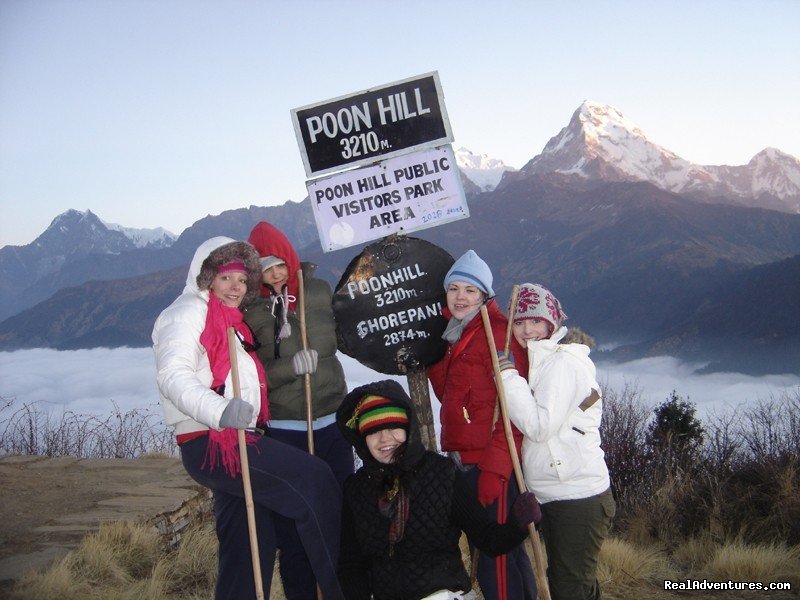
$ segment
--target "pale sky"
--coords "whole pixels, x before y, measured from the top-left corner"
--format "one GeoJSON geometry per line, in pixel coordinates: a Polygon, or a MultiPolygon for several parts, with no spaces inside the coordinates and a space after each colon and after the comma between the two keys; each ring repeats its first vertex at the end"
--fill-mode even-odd
{"type": "Polygon", "coordinates": [[[130,227],[164,227],[178,234],[203,216],[250,205],[272,205],[305,198],[305,176],[289,110],[431,71],[438,71],[457,148],[462,146],[519,167],[539,153],[585,99],[611,104],[639,126],[651,140],[695,163],[740,165],[769,145],[800,158],[800,0],[593,1],[299,0],[1,0],[0,13],[0,245],[31,243],[56,216],[68,209],[91,210],[104,220],[130,227]]]}

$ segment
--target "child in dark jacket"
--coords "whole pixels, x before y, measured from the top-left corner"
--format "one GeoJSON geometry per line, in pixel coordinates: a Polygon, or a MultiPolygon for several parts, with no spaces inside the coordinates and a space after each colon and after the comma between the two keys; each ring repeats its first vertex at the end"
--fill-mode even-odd
{"type": "Polygon", "coordinates": [[[493,555],[506,554],[526,537],[528,523],[539,521],[541,514],[537,500],[531,492],[521,495],[513,505],[509,522],[501,525],[491,519],[452,460],[424,448],[410,399],[398,382],[385,380],[358,387],[347,395],[337,412],[337,423],[362,460],[364,465],[345,481],[340,564],[340,582],[347,600],[405,600],[474,598],[462,560],[459,541],[463,530],[483,552],[493,555]]]}

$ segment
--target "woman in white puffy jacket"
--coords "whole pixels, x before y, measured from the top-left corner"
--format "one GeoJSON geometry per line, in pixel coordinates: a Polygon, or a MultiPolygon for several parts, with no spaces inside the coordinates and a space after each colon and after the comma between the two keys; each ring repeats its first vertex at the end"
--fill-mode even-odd
{"type": "Polygon", "coordinates": [[[267,392],[263,368],[254,352],[255,341],[238,307],[256,297],[262,279],[258,253],[250,244],[219,236],[203,243],[194,254],[183,293],[159,315],[152,333],[157,369],[157,382],[167,424],[174,427],[184,467],[194,480],[213,491],[219,551],[216,600],[256,597],[238,446],[238,429],[246,429],[247,451],[256,518],[263,589],[269,594],[276,547],[271,515],[277,513],[293,520],[308,552],[314,574],[326,600],[343,599],[337,576],[341,497],[340,489],[329,467],[322,460],[269,437],[267,392]],[[235,329],[237,363],[240,382],[240,397],[234,397],[227,332],[230,326],[235,329]]]}
{"type": "Polygon", "coordinates": [[[563,343],[568,329],[560,325],[566,316],[554,295],[540,284],[521,284],[512,327],[515,342],[527,349],[528,365],[517,365],[519,372],[528,372],[527,382],[501,352],[501,373],[510,419],[524,435],[522,464],[526,486],[540,500],[543,516],[541,526],[548,559],[548,581],[553,599],[585,600],[600,598],[601,594],[596,575],[597,560],[602,542],[608,533],[615,510],[608,471],[600,444],[602,402],[589,347],[576,343],[563,343]]]}

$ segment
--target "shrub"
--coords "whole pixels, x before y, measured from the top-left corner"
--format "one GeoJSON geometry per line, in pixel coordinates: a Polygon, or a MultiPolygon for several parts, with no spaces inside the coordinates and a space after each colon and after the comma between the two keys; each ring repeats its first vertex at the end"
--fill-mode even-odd
{"type": "Polygon", "coordinates": [[[605,453],[605,459],[610,472],[612,491],[618,505],[619,520],[624,520],[631,510],[652,493],[652,479],[646,469],[648,461],[644,443],[649,411],[642,401],[640,389],[626,383],[621,393],[603,385],[603,419],[601,429],[602,446],[605,453]]]}
{"type": "Polygon", "coordinates": [[[113,410],[105,417],[81,414],[70,411],[56,413],[42,409],[38,403],[26,403],[16,408],[13,400],[3,399],[0,405],[0,453],[49,456],[71,456],[79,458],[133,458],[150,453],[171,454],[175,452],[174,438],[158,416],[146,408],[137,408],[124,412],[112,401],[113,410]]]}
{"type": "Polygon", "coordinates": [[[800,543],[800,400],[800,389],[735,410],[722,416],[712,415],[704,425],[695,416],[694,407],[675,392],[654,411],[654,419],[648,423],[637,393],[626,388],[621,396],[607,390],[604,411],[603,438],[614,492],[620,507],[616,530],[639,542],[654,541],[675,545],[685,540],[707,535],[719,542],[736,539],[749,543],[800,543]]]}
{"type": "Polygon", "coordinates": [[[704,429],[695,416],[696,409],[693,403],[684,400],[674,389],[669,398],[655,409],[653,419],[648,427],[645,442],[653,467],[664,471],[664,477],[678,468],[686,472],[694,470],[699,450],[703,443],[704,429]]]}

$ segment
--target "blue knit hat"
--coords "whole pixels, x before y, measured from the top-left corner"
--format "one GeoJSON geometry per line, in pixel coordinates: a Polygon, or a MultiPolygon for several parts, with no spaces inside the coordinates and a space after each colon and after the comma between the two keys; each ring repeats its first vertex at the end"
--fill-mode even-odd
{"type": "Polygon", "coordinates": [[[493,278],[492,274],[488,266],[474,251],[470,249],[457,260],[450,269],[444,279],[444,287],[446,291],[450,283],[457,281],[463,281],[476,286],[490,297],[495,295],[492,288],[493,278]]]}

